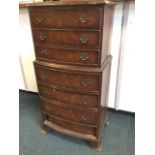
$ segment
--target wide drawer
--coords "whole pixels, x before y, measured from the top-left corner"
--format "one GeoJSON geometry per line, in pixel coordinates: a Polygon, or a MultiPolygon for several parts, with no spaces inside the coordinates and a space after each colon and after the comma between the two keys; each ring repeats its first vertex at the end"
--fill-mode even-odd
{"type": "Polygon", "coordinates": [[[47,100],[40,99],[42,100],[42,110],[50,115],[52,115],[60,118],[73,123],[81,124],[85,125],[96,126],[97,122],[97,112],[82,110],[80,111],[79,109],[71,107],[65,106],[60,106],[51,101],[47,100]]]}
{"type": "Polygon", "coordinates": [[[32,26],[37,27],[57,28],[95,28],[99,28],[100,24],[100,8],[95,7],[91,8],[86,7],[74,8],[69,8],[65,9],[65,7],[63,8],[50,8],[46,7],[46,8],[35,8],[30,9],[30,17],[32,25],[32,26]]]}
{"type": "Polygon", "coordinates": [[[66,129],[80,133],[88,134],[95,135],[96,129],[97,128],[85,126],[72,123],[65,121],[61,119],[59,119],[55,117],[51,117],[47,115],[47,120],[57,125],[66,129]]]}
{"type": "Polygon", "coordinates": [[[46,29],[46,30],[37,29],[33,29],[33,37],[35,42],[38,43],[43,43],[55,45],[75,46],[89,46],[89,49],[91,45],[93,48],[97,47],[95,48],[99,47],[99,31],[81,31],[61,30],[50,30],[46,29]]]}
{"type": "Polygon", "coordinates": [[[57,88],[51,87],[44,85],[38,85],[39,93],[41,96],[52,100],[58,102],[67,104],[72,105],[86,107],[86,108],[89,107],[97,107],[98,105],[98,96],[93,94],[89,94],[83,93],[74,92],[70,91],[57,88]]]}
{"type": "Polygon", "coordinates": [[[77,89],[81,91],[83,90],[86,91],[99,91],[99,75],[85,74],[74,72],[69,72],[66,70],[56,70],[52,68],[51,69],[42,67],[35,66],[35,68],[37,79],[40,82],[46,83],[57,86],[64,87],[64,88],[77,89]]]}
{"type": "Polygon", "coordinates": [[[41,46],[37,46],[35,47],[36,55],[37,59],[41,59],[58,63],[66,64],[83,65],[98,65],[98,50],[90,50],[79,49],[61,48],[47,47],[41,46]]]}

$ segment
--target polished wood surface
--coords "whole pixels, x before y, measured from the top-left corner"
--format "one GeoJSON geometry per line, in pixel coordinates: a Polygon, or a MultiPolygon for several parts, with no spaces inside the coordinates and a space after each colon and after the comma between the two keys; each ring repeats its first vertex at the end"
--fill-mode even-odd
{"type": "Polygon", "coordinates": [[[61,120],[63,119],[53,117],[48,115],[48,119],[51,123],[52,122],[57,125],[72,131],[84,134],[88,134],[96,136],[95,135],[96,127],[90,127],[77,124],[74,124],[67,121],[61,120]]]}
{"type": "Polygon", "coordinates": [[[64,5],[62,6],[69,5],[90,5],[103,4],[110,5],[114,5],[120,2],[121,4],[121,2],[136,1],[134,0],[54,0],[56,1],[52,0],[43,0],[43,2],[35,2],[35,1],[30,3],[22,2],[24,3],[19,3],[19,8],[26,8],[30,6],[59,6],[64,5]]]}
{"type": "Polygon", "coordinates": [[[98,66],[99,64],[98,54],[99,50],[97,49],[88,49],[80,48],[82,49],[68,48],[58,48],[43,46],[37,46],[35,47],[36,53],[36,57],[41,60],[48,61],[61,64],[75,65],[84,66],[98,66]]]}
{"type": "Polygon", "coordinates": [[[85,111],[85,109],[84,108],[80,110],[77,108],[67,106],[69,107],[64,106],[66,105],[61,105],[61,106],[57,104],[56,103],[46,99],[47,100],[43,100],[42,98],[42,105],[43,103],[42,108],[43,106],[42,110],[48,113],[48,114],[56,116],[73,123],[78,124],[94,126],[96,126],[97,122],[97,112],[95,111],[85,111]]]}
{"type": "Polygon", "coordinates": [[[41,59],[46,61],[50,61],[55,63],[59,63],[73,65],[96,66],[100,67],[104,62],[109,53],[108,52],[109,43],[112,24],[111,20],[113,15],[113,10],[114,10],[113,6],[105,6],[105,8],[98,6],[82,6],[78,7],[74,6],[65,6],[49,7],[30,7],[30,16],[33,32],[32,30],[36,52],[36,56],[41,59]],[[56,12],[61,15],[63,11],[64,13],[69,11],[75,12],[77,16],[73,23],[74,25],[66,20],[59,20],[52,17],[51,23],[55,23],[54,27],[51,26],[48,20],[49,20],[51,15],[48,16],[46,20],[47,12],[56,12]],[[87,23],[92,24],[97,19],[98,24],[94,27],[88,27],[87,23]],[[81,22],[79,22],[79,18],[86,23],[81,27],[81,22]],[[42,27],[34,24],[33,21],[39,22],[42,27]],[[67,27],[60,27],[67,23],[67,27]],[[94,17],[95,12],[98,18],[94,17]],[[89,14],[94,16],[90,18],[89,14]],[[37,16],[38,12],[41,14],[37,16]],[[46,13],[44,16],[44,11],[46,13]],[[61,52],[62,54],[57,53],[61,52]],[[106,15],[104,18],[104,14],[106,15]],[[89,11],[94,10],[96,11],[89,11]],[[58,22],[61,21],[61,23],[58,22]]]}
{"type": "Polygon", "coordinates": [[[100,15],[101,9],[97,7],[92,9],[90,8],[92,7],[86,8],[82,7],[78,8],[78,7],[74,9],[75,8],[65,7],[53,8],[52,10],[47,7],[43,7],[45,8],[34,9],[30,10],[31,12],[30,17],[32,22],[32,26],[36,27],[45,28],[62,28],[60,29],[69,28],[95,28],[95,29],[100,27],[100,15]]]}
{"type": "Polygon", "coordinates": [[[83,66],[85,67],[77,66],[73,66],[73,64],[71,68],[70,66],[72,65],[67,65],[55,63],[50,63],[46,61],[42,61],[37,59],[37,60],[34,61],[34,65],[42,66],[42,68],[48,68],[50,70],[63,70],[65,69],[69,71],[67,72],[77,72],[79,71],[85,74],[85,73],[89,73],[93,74],[97,72],[103,73],[102,72],[103,70],[110,61],[111,61],[112,57],[111,55],[108,55],[105,60],[103,64],[101,64],[101,67],[97,67],[83,66]]]}
{"type": "Polygon", "coordinates": [[[88,2],[75,2],[71,3],[67,2],[50,2],[42,4],[30,5],[29,10],[36,57],[34,65],[41,102],[43,123],[43,130],[46,134],[49,128],[65,134],[90,141],[91,145],[97,150],[101,150],[101,135],[107,116],[108,92],[111,63],[112,58],[109,54],[109,45],[112,26],[113,14],[114,9],[113,5],[104,5],[108,2],[102,1],[94,1],[94,3],[86,1],[88,2]]]}
{"type": "Polygon", "coordinates": [[[47,127],[57,131],[64,134],[78,138],[87,140],[91,142],[92,141],[96,142],[96,136],[92,135],[94,134],[89,134],[83,133],[68,129],[68,128],[60,126],[61,125],[57,125],[52,122],[48,120],[46,120],[43,122],[43,126],[44,125],[47,127]]]}
{"type": "Polygon", "coordinates": [[[73,73],[69,73],[66,71],[58,71],[50,70],[43,68],[39,68],[37,65],[35,69],[36,71],[36,76],[38,81],[41,82],[45,82],[52,85],[56,85],[62,87],[81,90],[92,91],[99,91],[99,76],[97,75],[92,75],[90,74],[86,75],[79,73],[78,75],[77,72],[73,73]]]}
{"type": "Polygon", "coordinates": [[[97,109],[98,103],[98,95],[94,94],[82,93],[81,91],[77,92],[74,92],[70,90],[54,87],[47,85],[43,84],[39,84],[38,86],[39,90],[41,96],[47,98],[56,102],[69,104],[72,105],[79,107],[77,108],[82,108],[87,107],[85,108],[91,107],[89,108],[93,107],[96,107],[97,109]]]}
{"type": "Polygon", "coordinates": [[[74,5],[79,6],[92,5],[96,6],[94,5],[114,5],[119,2],[124,1],[126,0],[62,0],[56,1],[46,0],[43,2],[39,2],[28,4],[27,6],[39,7],[40,6],[76,6],[74,5]]]}
{"type": "Polygon", "coordinates": [[[95,47],[99,47],[99,31],[82,31],[64,30],[60,30],[54,29],[56,30],[42,29],[34,29],[33,32],[34,41],[37,43],[43,43],[57,45],[75,46],[80,46],[85,47],[83,46],[89,47],[87,46],[95,47]]]}

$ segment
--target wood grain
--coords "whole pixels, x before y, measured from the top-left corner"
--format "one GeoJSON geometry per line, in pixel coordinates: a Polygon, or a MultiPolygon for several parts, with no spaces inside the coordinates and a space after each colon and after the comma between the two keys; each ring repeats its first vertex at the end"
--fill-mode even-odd
{"type": "Polygon", "coordinates": [[[101,148],[101,138],[102,130],[104,126],[107,114],[108,94],[109,83],[111,63],[112,58],[109,54],[109,46],[113,16],[113,5],[108,4],[115,4],[111,1],[99,1],[71,2],[67,1],[38,3],[29,7],[30,18],[36,57],[37,60],[34,61],[34,65],[40,98],[43,118],[43,128],[45,132],[49,128],[65,134],[90,141],[91,145],[99,151],[101,148]]]}
{"type": "Polygon", "coordinates": [[[63,89],[52,87],[51,87],[48,85],[43,85],[39,84],[38,86],[40,95],[43,97],[47,98],[54,101],[61,103],[65,103],[70,105],[79,106],[77,107],[82,108],[97,107],[98,105],[98,95],[85,93],[69,91],[70,90],[63,89]]]}
{"type": "Polygon", "coordinates": [[[98,7],[96,7],[92,9],[88,7],[86,8],[64,8],[64,7],[60,9],[60,7],[51,9],[52,8],[46,7],[48,8],[31,9],[30,12],[31,10],[30,16],[32,24],[32,27],[55,28],[95,28],[95,29],[100,27],[100,8],[98,7]]]}

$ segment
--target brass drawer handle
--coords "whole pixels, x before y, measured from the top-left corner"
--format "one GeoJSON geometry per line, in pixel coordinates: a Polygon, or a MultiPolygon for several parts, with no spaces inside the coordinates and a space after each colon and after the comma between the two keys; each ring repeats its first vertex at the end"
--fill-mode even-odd
{"type": "Polygon", "coordinates": [[[41,34],[39,37],[41,41],[44,41],[46,39],[46,35],[45,34],[41,34]]]}
{"type": "Polygon", "coordinates": [[[82,34],[80,37],[80,39],[79,39],[82,44],[86,44],[87,43],[89,39],[86,34],[82,34]]]}
{"type": "Polygon", "coordinates": [[[41,76],[42,79],[46,79],[48,76],[48,74],[46,73],[42,73],[41,76]]]}
{"type": "Polygon", "coordinates": [[[89,57],[88,57],[87,53],[80,53],[80,60],[84,61],[88,60],[89,57]]]}
{"type": "Polygon", "coordinates": [[[84,13],[80,15],[79,19],[81,23],[84,23],[88,22],[89,18],[85,13],[84,13]]]}
{"type": "Polygon", "coordinates": [[[86,87],[90,85],[92,83],[88,80],[82,80],[81,83],[82,86],[86,87]]]}
{"type": "Polygon", "coordinates": [[[81,99],[81,103],[85,105],[86,105],[90,104],[90,100],[88,98],[84,97],[82,98],[81,99]]]}
{"type": "Polygon", "coordinates": [[[36,17],[36,19],[40,24],[44,19],[44,17],[36,17]]]}
{"type": "Polygon", "coordinates": [[[42,55],[48,55],[48,54],[47,50],[43,49],[41,52],[42,55]]]}
{"type": "Polygon", "coordinates": [[[54,87],[52,90],[48,89],[50,90],[45,90],[47,89],[43,90],[43,92],[44,94],[51,95],[53,94],[54,96],[55,91],[56,91],[54,87]]]}
{"type": "Polygon", "coordinates": [[[51,91],[49,90],[44,90],[43,93],[49,95],[51,94],[51,91]]]}
{"type": "Polygon", "coordinates": [[[45,110],[47,110],[49,113],[51,110],[51,105],[47,104],[43,105],[45,110]]]}
{"type": "Polygon", "coordinates": [[[87,121],[88,119],[86,116],[82,115],[81,118],[83,121],[87,121]]]}

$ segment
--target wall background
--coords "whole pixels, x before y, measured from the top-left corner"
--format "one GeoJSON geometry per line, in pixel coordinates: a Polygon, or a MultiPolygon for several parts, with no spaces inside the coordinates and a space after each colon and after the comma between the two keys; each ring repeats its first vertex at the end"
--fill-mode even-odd
{"type": "MultiPolygon", "coordinates": [[[[134,74],[133,69],[136,64],[135,50],[135,46],[134,44],[135,42],[134,37],[135,39],[134,32],[135,34],[134,25],[134,3],[130,4],[129,13],[128,19],[126,27],[126,34],[124,48],[120,56],[120,63],[121,65],[119,74],[118,85],[118,90],[116,94],[116,84],[117,78],[118,64],[120,48],[121,25],[122,19],[122,4],[119,4],[115,6],[114,22],[113,26],[113,30],[110,50],[113,57],[112,63],[111,76],[110,84],[109,101],[109,107],[115,108],[119,110],[123,110],[128,111],[135,112],[134,99],[132,95],[131,97],[131,92],[133,92],[134,87],[133,82],[134,84],[134,74]]],[[[33,62],[35,59],[35,55],[33,46],[32,37],[29,18],[28,11],[29,10],[25,8],[19,10],[19,14],[20,38],[19,65],[19,74],[20,72],[19,81],[19,89],[25,90],[28,91],[38,92],[35,75],[34,73],[33,62]]]]}

